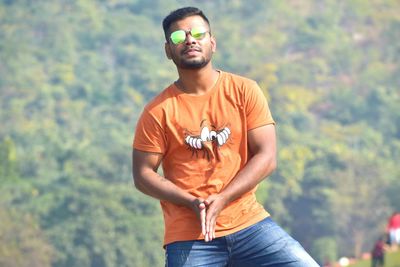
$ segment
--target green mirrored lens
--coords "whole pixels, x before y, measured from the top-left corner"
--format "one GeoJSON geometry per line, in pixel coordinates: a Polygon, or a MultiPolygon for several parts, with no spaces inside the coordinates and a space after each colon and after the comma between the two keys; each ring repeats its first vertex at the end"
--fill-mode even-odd
{"type": "Polygon", "coordinates": [[[204,38],[205,35],[207,31],[205,29],[201,28],[193,28],[190,32],[193,38],[197,39],[201,39],[204,38]]]}
{"type": "Polygon", "coordinates": [[[171,41],[175,44],[179,44],[184,42],[186,38],[186,34],[185,31],[181,30],[177,30],[179,31],[172,32],[170,37],[171,41]]]}
{"type": "MultiPolygon", "coordinates": [[[[186,38],[186,32],[183,30],[178,30],[171,33],[170,38],[172,42],[176,45],[185,42],[186,38]]],[[[203,38],[207,32],[207,30],[203,28],[194,28],[190,30],[190,35],[197,40],[199,40],[203,38]]]]}

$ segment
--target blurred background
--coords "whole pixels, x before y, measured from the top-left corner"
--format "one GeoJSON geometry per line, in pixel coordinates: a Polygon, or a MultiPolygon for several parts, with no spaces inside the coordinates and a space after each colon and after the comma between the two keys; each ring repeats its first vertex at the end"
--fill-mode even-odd
{"type": "Polygon", "coordinates": [[[264,91],[277,124],[279,150],[277,171],[258,187],[258,198],[277,221],[296,238],[322,264],[344,256],[357,258],[370,251],[376,238],[384,234],[389,216],[400,207],[400,0],[318,0],[256,1],[234,0],[229,1],[119,0],[34,0],[0,0],[0,266],[61,267],[163,266],[163,220],[159,203],[134,189],[131,176],[131,145],[137,118],[148,101],[177,78],[176,68],[164,55],[164,40],[161,21],[171,11],[179,7],[191,5],[201,8],[210,19],[212,31],[217,40],[217,52],[214,56],[214,67],[249,77],[257,81],[264,91]]]}

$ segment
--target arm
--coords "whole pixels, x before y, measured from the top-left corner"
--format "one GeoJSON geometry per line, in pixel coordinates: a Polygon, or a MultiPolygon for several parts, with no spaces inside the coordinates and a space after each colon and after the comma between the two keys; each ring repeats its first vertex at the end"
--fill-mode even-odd
{"type": "Polygon", "coordinates": [[[227,186],[218,194],[210,196],[205,202],[207,207],[206,222],[206,232],[210,234],[205,238],[209,240],[215,237],[215,226],[216,220],[219,214],[224,207],[244,194],[252,189],[260,182],[274,171],[276,167],[276,142],[275,127],[272,123],[264,126],[253,129],[248,132],[248,143],[250,158],[245,166],[227,186]]]}
{"type": "Polygon", "coordinates": [[[132,173],[135,187],[140,191],[148,195],[161,200],[165,200],[175,204],[185,206],[191,209],[196,213],[200,220],[203,234],[205,229],[204,221],[205,219],[205,206],[202,199],[199,199],[178,187],[169,180],[161,176],[156,172],[161,162],[162,154],[145,152],[134,149],[132,155],[132,173]]]}
{"type": "Polygon", "coordinates": [[[228,203],[232,202],[244,194],[251,190],[266,177],[270,175],[275,169],[277,164],[276,161],[276,142],[275,127],[272,123],[264,126],[253,129],[248,132],[248,143],[250,155],[251,157],[245,166],[237,175],[233,180],[221,193],[223,197],[227,199],[228,203]]]}

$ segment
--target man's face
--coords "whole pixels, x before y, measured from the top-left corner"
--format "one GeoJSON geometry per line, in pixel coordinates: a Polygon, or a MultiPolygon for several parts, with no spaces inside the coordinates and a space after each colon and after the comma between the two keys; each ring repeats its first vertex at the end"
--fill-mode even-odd
{"type": "Polygon", "coordinates": [[[216,48],[216,42],[209,32],[209,25],[199,16],[191,16],[178,21],[172,24],[169,31],[169,37],[171,33],[178,30],[182,30],[186,32],[186,38],[183,43],[175,44],[169,39],[169,42],[165,42],[165,50],[168,58],[173,60],[177,67],[183,69],[198,69],[204,67],[209,63],[216,48]],[[189,31],[197,28],[206,29],[207,31],[203,38],[199,39],[194,38],[189,31]]]}

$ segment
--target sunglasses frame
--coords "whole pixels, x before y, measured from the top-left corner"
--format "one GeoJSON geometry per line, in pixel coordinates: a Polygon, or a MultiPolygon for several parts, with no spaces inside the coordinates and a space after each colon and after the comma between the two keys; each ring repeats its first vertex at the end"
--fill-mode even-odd
{"type": "Polygon", "coordinates": [[[196,27],[187,31],[183,30],[177,30],[171,33],[169,38],[171,42],[175,45],[178,45],[184,43],[186,39],[188,34],[190,34],[194,39],[199,40],[203,39],[207,33],[211,32],[210,31],[204,28],[200,27],[196,28],[196,27]],[[183,33],[182,32],[185,34],[183,39],[181,41],[177,42],[174,41],[173,36],[179,33],[183,33]],[[199,35],[199,36],[196,35],[200,34],[199,35]],[[194,31],[196,32],[193,32],[194,31]]]}

